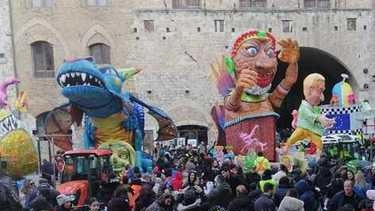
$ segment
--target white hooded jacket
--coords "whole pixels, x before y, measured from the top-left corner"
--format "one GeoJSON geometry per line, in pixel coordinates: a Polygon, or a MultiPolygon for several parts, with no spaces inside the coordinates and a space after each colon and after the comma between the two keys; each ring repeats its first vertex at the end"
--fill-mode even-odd
{"type": "Polygon", "coordinates": [[[278,211],[304,211],[304,202],[296,198],[288,196],[285,196],[283,200],[281,202],[278,211]]]}

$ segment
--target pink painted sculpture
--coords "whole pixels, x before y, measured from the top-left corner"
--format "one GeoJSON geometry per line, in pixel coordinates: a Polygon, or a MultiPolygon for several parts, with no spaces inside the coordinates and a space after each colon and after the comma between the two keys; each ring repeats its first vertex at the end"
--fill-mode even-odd
{"type": "Polygon", "coordinates": [[[7,106],[8,104],[8,97],[7,90],[8,86],[16,84],[18,84],[20,81],[14,77],[9,77],[4,80],[4,81],[0,83],[0,108],[3,108],[7,106]]]}
{"type": "Polygon", "coordinates": [[[268,143],[262,142],[257,138],[256,137],[256,133],[259,128],[259,125],[255,125],[249,134],[245,133],[241,133],[240,136],[240,137],[243,141],[245,143],[242,150],[241,149],[241,153],[246,154],[252,150],[250,149],[257,149],[261,151],[262,152],[266,150],[267,144],[268,143]]]}

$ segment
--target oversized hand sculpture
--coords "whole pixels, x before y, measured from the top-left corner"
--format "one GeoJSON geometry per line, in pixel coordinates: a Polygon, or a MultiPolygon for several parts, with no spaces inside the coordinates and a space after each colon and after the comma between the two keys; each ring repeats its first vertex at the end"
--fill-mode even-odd
{"type": "MultiPolygon", "coordinates": [[[[300,50],[297,41],[293,41],[290,39],[286,39],[288,40],[282,40],[278,42],[279,44],[282,48],[280,52],[278,57],[280,60],[289,64],[296,64],[298,61],[300,57],[300,50]]],[[[285,78],[285,82],[289,85],[287,86],[291,86],[296,82],[298,75],[298,69],[296,68],[288,68],[286,72],[285,78]]]]}

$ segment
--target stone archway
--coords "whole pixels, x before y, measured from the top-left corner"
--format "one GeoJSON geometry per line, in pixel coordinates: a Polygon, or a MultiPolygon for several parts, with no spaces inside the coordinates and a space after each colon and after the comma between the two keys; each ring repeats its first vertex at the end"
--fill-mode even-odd
{"type": "MultiPolygon", "coordinates": [[[[358,86],[357,83],[353,75],[344,64],[344,63],[334,56],[329,53],[319,49],[310,47],[301,47],[300,49],[301,55],[299,63],[299,72],[298,79],[296,83],[293,87],[284,101],[280,109],[276,111],[281,115],[277,122],[277,126],[278,130],[286,129],[287,128],[291,128],[291,124],[292,118],[291,113],[293,109],[298,109],[302,99],[304,98],[303,93],[303,81],[305,77],[309,74],[314,72],[322,74],[326,79],[326,89],[324,93],[325,97],[323,104],[328,104],[331,97],[331,91],[334,85],[338,82],[342,80],[341,74],[345,73],[349,75],[349,82],[355,90],[358,86]]],[[[283,63],[280,60],[277,74],[273,86],[277,85],[281,80],[284,77],[287,64],[283,63]]]]}
{"type": "Polygon", "coordinates": [[[179,104],[172,106],[167,110],[168,115],[173,119],[177,127],[178,131],[179,137],[189,139],[191,136],[193,140],[195,138],[199,141],[198,143],[202,141],[207,144],[207,143],[211,144],[215,140],[217,135],[216,133],[216,129],[213,125],[212,120],[208,112],[207,112],[202,108],[196,105],[192,102],[189,103],[184,101],[179,104]]]}
{"type": "Polygon", "coordinates": [[[181,126],[177,126],[178,134],[178,138],[183,138],[186,140],[184,141],[191,140],[196,140],[196,144],[198,144],[202,142],[205,143],[205,146],[208,142],[208,127],[204,126],[196,125],[179,125],[181,126]]]}

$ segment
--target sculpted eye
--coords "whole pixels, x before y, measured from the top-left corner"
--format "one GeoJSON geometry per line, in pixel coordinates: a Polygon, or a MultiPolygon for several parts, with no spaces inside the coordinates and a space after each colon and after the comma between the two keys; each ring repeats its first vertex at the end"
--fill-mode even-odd
{"type": "Polygon", "coordinates": [[[257,55],[258,53],[258,49],[256,47],[252,46],[251,46],[246,49],[249,55],[249,56],[253,57],[257,55]]]}
{"type": "Polygon", "coordinates": [[[274,58],[275,56],[276,55],[274,50],[273,49],[270,49],[266,50],[267,57],[268,55],[270,58],[274,58]]]}

